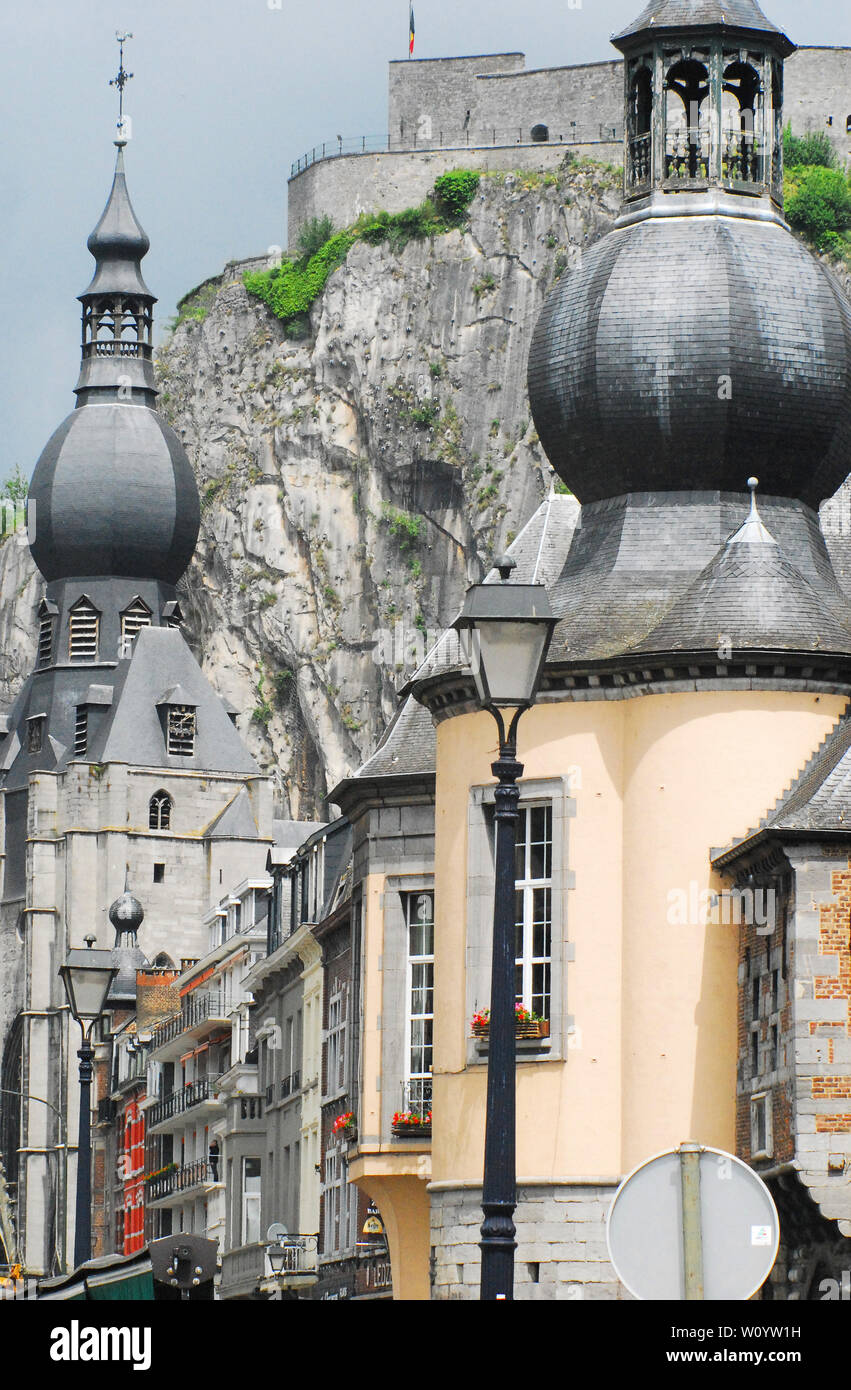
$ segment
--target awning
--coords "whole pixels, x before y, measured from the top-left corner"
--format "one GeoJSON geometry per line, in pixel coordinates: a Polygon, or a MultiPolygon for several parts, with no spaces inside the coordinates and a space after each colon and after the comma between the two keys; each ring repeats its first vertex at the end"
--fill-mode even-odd
{"type": "Polygon", "coordinates": [[[53,1301],[154,1301],[154,1285],[150,1255],[146,1249],[129,1256],[107,1256],[87,1261],[70,1274],[39,1282],[37,1298],[53,1301]]]}

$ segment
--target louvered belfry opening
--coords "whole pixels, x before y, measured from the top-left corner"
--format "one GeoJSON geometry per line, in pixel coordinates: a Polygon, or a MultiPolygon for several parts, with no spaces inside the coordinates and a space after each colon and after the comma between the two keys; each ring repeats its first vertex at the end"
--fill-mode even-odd
{"type": "Polygon", "coordinates": [[[74,739],[74,756],[85,756],[87,752],[88,738],[88,707],[84,705],[76,706],[75,732],[74,739]]]}
{"type": "Polygon", "coordinates": [[[150,609],[138,595],[121,614],[121,656],[130,656],[134,639],[143,627],[150,626],[152,622],[152,615],[150,609]]]}
{"type": "Polygon", "coordinates": [[[97,661],[98,655],[100,613],[88,599],[80,599],[71,610],[69,622],[69,660],[73,662],[97,661]]]}
{"type": "Polygon", "coordinates": [[[39,625],[37,664],[37,669],[43,669],[50,664],[53,654],[54,628],[55,617],[49,612],[42,612],[39,625]]]}
{"type": "Polygon", "coordinates": [[[168,708],[167,727],[167,750],[170,755],[190,756],[194,754],[196,726],[196,712],[194,706],[184,705],[175,705],[168,708]]]}

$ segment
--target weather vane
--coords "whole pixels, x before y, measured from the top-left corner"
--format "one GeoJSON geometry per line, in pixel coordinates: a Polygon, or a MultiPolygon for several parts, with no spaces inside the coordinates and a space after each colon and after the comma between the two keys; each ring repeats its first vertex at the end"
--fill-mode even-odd
{"type": "MultiPolygon", "coordinates": [[[[117,87],[119,94],[119,119],[117,124],[120,140],[115,143],[125,143],[128,136],[125,126],[125,118],[123,108],[123,100],[124,88],[129,80],[133,78],[133,73],[125,71],[123,60],[123,53],[124,43],[133,37],[132,33],[121,33],[116,30],[116,39],[119,44],[119,71],[115,78],[111,79],[109,85],[117,87]]],[[[126,122],[129,126],[129,117],[126,122]]]]}

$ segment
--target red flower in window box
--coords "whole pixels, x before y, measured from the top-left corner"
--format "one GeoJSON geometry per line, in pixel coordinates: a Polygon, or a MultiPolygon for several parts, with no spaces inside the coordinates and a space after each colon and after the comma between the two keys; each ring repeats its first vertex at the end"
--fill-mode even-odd
{"type": "Polygon", "coordinates": [[[431,1109],[423,1114],[409,1111],[395,1112],[392,1121],[392,1132],[398,1136],[417,1135],[425,1137],[431,1134],[432,1113],[431,1109]]]}
{"type": "MultiPolygon", "coordinates": [[[[521,1003],[515,1003],[515,1036],[519,1038],[540,1038],[549,1036],[550,1028],[549,1020],[529,1011],[521,1003]]],[[[489,1034],[490,1009],[483,1009],[474,1014],[472,1021],[472,1036],[487,1038],[489,1034]]]]}

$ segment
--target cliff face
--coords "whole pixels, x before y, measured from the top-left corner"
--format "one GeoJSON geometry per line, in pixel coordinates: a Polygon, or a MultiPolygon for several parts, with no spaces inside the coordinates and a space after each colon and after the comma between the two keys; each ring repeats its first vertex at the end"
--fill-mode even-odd
{"type": "MultiPolygon", "coordinates": [[[[278,782],[280,813],[320,819],[327,791],[369,753],[396,707],[396,687],[459,608],[467,583],[475,582],[536,509],[552,478],[531,422],[525,386],[528,345],[540,308],[553,280],[611,225],[619,204],[619,180],[606,168],[587,166],[550,174],[484,178],[471,209],[470,230],[410,244],[400,253],[358,242],[312,308],[309,334],[298,340],[242,285],[240,268],[230,268],[197,299],[199,319],[186,318],[159,353],[160,409],[180,433],[196,471],[202,499],[202,529],[195,558],[181,587],[189,637],[215,687],[241,711],[237,724],[258,760],[278,782]]],[[[40,586],[22,535],[0,544],[0,705],[7,705],[34,662],[40,586]]]]}
{"type": "Polygon", "coordinates": [[[611,171],[589,168],[562,175],[484,178],[472,208],[471,229],[408,245],[401,253],[357,243],[313,308],[309,336],[292,341],[279,320],[246,292],[236,271],[224,276],[202,322],[184,321],[159,355],[160,407],[183,439],[197,472],[202,499],[202,535],[185,587],[188,624],[212,681],[243,713],[238,723],[260,764],[276,774],[286,815],[319,815],[325,793],[369,752],[396,707],[395,687],[459,608],[464,593],[532,514],[550,485],[551,473],[531,424],[525,385],[528,345],[546,290],[612,221],[620,199],[611,171]]]}

